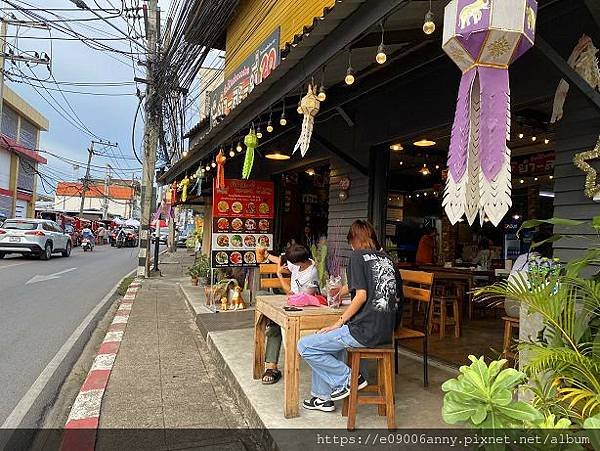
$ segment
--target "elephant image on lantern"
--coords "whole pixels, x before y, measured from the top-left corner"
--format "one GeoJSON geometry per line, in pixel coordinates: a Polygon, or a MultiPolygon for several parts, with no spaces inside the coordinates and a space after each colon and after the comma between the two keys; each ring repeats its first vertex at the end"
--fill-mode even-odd
{"type": "Polygon", "coordinates": [[[459,16],[460,24],[460,28],[463,29],[471,25],[471,18],[474,25],[478,24],[481,20],[483,16],[483,10],[489,9],[489,0],[476,0],[470,4],[465,6],[461,11],[459,16]]]}

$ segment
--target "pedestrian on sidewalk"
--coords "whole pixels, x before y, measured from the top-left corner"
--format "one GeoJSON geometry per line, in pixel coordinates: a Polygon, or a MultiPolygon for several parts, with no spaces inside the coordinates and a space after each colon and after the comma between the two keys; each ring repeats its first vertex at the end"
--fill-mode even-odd
{"type": "MultiPolygon", "coordinates": [[[[395,327],[399,320],[402,304],[402,287],[401,280],[392,260],[382,251],[373,227],[367,221],[357,220],[351,226],[347,238],[352,250],[347,270],[348,278],[348,285],[342,288],[342,294],[350,292],[352,301],[334,325],[322,329],[315,334],[303,337],[298,343],[298,352],[312,369],[312,377],[311,398],[303,401],[303,407],[310,410],[319,410],[329,412],[336,410],[334,402],[345,398],[349,395],[350,369],[346,363],[346,348],[375,347],[391,343],[395,327]]],[[[359,390],[364,388],[369,384],[361,373],[358,378],[359,390]]]]}
{"type": "Polygon", "coordinates": [[[100,226],[97,231],[98,240],[98,244],[102,245],[106,243],[105,242],[107,231],[105,227],[104,226],[100,226]]]}

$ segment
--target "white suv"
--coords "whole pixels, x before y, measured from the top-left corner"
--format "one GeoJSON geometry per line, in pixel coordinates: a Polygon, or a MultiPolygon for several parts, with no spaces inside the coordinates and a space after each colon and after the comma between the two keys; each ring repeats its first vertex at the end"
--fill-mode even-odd
{"type": "Polygon", "coordinates": [[[24,255],[37,255],[43,260],[49,260],[53,253],[60,252],[65,257],[69,257],[71,252],[72,247],[71,238],[58,224],[53,221],[41,219],[7,219],[0,227],[0,259],[10,253],[18,253],[24,255]]]}

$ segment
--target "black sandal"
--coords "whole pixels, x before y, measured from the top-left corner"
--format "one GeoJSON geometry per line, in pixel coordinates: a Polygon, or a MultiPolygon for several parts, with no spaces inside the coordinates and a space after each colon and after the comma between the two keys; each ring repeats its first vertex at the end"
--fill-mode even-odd
{"type": "Polygon", "coordinates": [[[262,377],[262,384],[265,385],[271,385],[276,383],[281,379],[282,373],[277,369],[267,369],[264,373],[262,377]],[[269,377],[272,379],[268,380],[265,380],[265,377],[269,377]]]}

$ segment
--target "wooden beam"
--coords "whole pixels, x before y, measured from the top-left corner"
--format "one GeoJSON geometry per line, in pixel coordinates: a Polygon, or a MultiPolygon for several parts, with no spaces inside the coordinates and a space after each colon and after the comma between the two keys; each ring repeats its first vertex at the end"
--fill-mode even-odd
{"type": "Polygon", "coordinates": [[[594,108],[595,107],[600,113],[600,94],[591,87],[552,47],[549,43],[539,36],[537,36],[535,46],[540,52],[543,55],[555,66],[569,84],[581,92],[594,108]]]}
{"type": "Polygon", "coordinates": [[[585,5],[586,5],[595,21],[598,26],[600,27],[600,2],[597,1],[599,0],[584,0],[585,5]]]}
{"type": "Polygon", "coordinates": [[[319,134],[313,131],[312,139],[330,151],[365,175],[368,175],[368,169],[363,165],[352,157],[347,153],[340,149],[334,144],[319,134]]]}

